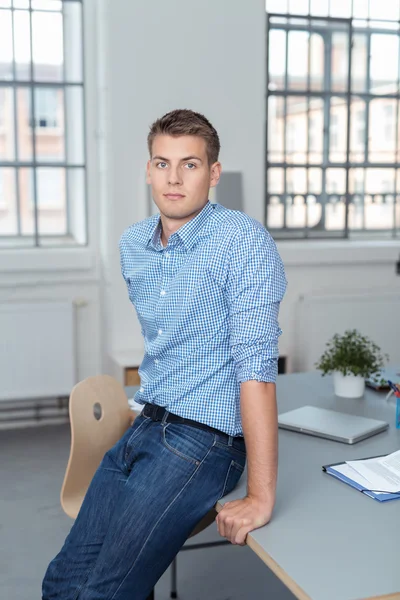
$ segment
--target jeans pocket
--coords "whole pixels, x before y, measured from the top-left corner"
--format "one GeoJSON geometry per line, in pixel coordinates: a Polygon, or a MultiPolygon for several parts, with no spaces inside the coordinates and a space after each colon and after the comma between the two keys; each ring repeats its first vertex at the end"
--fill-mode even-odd
{"type": "Polygon", "coordinates": [[[223,497],[229,493],[235,488],[239,481],[244,471],[245,464],[240,464],[233,460],[230,463],[225,480],[223,491],[221,497],[223,497]]]}
{"type": "Polygon", "coordinates": [[[193,464],[198,465],[202,462],[209,452],[215,441],[215,435],[208,431],[183,424],[169,423],[162,426],[161,439],[164,447],[176,455],[193,464]]]}

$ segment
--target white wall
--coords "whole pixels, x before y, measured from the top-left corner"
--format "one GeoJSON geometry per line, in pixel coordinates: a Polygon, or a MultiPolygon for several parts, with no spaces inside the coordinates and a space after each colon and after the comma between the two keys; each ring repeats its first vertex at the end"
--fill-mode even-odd
{"type": "Polygon", "coordinates": [[[263,220],[264,157],[265,31],[264,0],[255,0],[251,2],[216,0],[191,1],[179,0],[148,2],[133,2],[129,0],[105,0],[102,5],[103,14],[100,18],[106,74],[105,112],[109,186],[107,229],[107,251],[104,256],[107,269],[107,305],[109,313],[109,340],[112,351],[141,347],[140,332],[119,271],[118,254],[118,240],[123,230],[130,224],[147,216],[144,175],[148,155],[146,141],[149,126],[156,118],[175,108],[190,108],[204,113],[218,130],[222,144],[221,158],[224,169],[243,172],[246,211],[254,217],[263,220]]]}

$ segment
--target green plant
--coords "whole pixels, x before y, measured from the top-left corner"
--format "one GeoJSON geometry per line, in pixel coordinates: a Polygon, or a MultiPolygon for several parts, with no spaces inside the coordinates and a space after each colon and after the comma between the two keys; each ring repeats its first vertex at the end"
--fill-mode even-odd
{"type": "Polygon", "coordinates": [[[318,361],[315,366],[322,371],[323,376],[331,373],[335,371],[339,371],[344,375],[352,374],[366,378],[372,377],[377,384],[383,382],[378,376],[378,372],[383,366],[385,361],[389,358],[387,354],[382,354],[380,347],[371,340],[354,329],[355,330],[346,330],[343,335],[335,334],[331,340],[326,344],[327,348],[318,361]]]}

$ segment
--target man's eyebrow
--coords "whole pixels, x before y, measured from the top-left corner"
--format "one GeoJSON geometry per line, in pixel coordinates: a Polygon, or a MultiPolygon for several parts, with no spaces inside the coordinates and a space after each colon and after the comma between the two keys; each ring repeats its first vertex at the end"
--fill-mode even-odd
{"type": "MultiPolygon", "coordinates": [[[[202,160],[200,157],[194,156],[189,156],[181,159],[181,162],[185,162],[191,160],[196,160],[200,162],[202,162],[202,160]]],[[[169,162],[169,159],[166,158],[161,156],[155,155],[157,156],[152,157],[152,160],[160,160],[165,162],[169,162]]]]}

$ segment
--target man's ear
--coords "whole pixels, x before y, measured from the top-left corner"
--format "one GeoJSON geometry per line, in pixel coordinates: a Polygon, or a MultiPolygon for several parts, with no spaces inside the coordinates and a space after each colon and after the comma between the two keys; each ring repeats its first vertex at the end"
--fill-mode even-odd
{"type": "Polygon", "coordinates": [[[210,188],[214,187],[218,184],[221,174],[222,170],[222,166],[220,162],[216,162],[211,166],[210,175],[210,188]]]}
{"type": "Polygon", "coordinates": [[[147,184],[151,184],[151,176],[150,174],[151,162],[150,159],[147,163],[146,168],[146,182],[147,184]]]}

